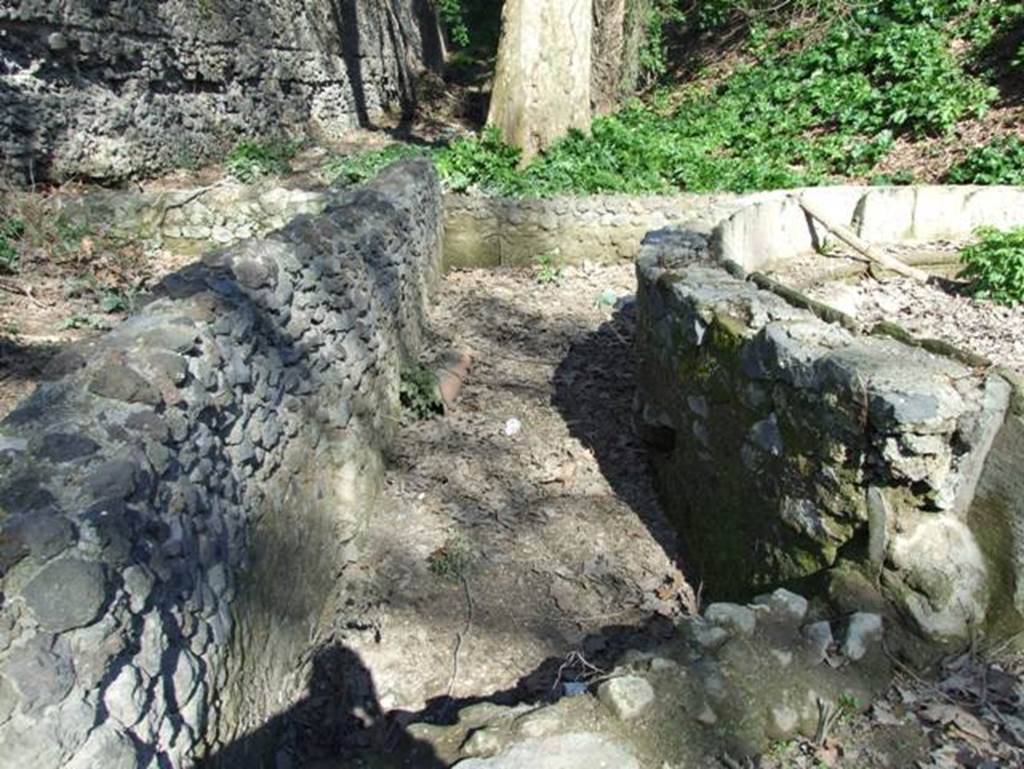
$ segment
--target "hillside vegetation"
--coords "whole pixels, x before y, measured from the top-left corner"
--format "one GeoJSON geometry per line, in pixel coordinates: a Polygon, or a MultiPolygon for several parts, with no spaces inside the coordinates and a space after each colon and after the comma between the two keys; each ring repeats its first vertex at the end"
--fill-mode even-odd
{"type": "Polygon", "coordinates": [[[360,182],[382,165],[404,154],[431,154],[450,190],[519,196],[612,192],[647,193],[742,191],[833,183],[850,179],[880,183],[948,182],[995,184],[1024,182],[1024,149],[1019,118],[1024,58],[1024,3],[958,0],[796,0],[764,10],[732,0],[697,3],[688,14],[664,0],[651,19],[658,29],[647,57],[661,84],[617,113],[596,119],[589,135],[574,133],[521,169],[518,152],[490,130],[437,148],[398,144],[374,153],[339,158],[328,165],[329,174],[343,182],[360,182]],[[715,65],[694,70],[693,62],[713,61],[715,65]]]}

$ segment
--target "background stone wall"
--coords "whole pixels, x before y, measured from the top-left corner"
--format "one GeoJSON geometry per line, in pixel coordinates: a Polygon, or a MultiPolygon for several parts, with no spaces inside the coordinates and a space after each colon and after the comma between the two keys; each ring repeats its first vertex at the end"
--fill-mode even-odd
{"type": "MultiPolygon", "coordinates": [[[[707,231],[742,204],[743,199],[732,195],[642,196],[602,196],[543,199],[487,198],[447,193],[444,208],[444,258],[447,269],[462,269],[533,265],[538,256],[556,253],[561,263],[604,262],[635,259],[645,233],[671,223],[707,231]]],[[[137,191],[117,190],[94,192],[80,198],[68,197],[63,203],[63,212],[69,219],[100,222],[122,236],[158,239],[171,249],[193,252],[264,234],[300,213],[319,213],[327,203],[327,192],[268,185],[246,185],[228,182],[209,188],[137,191]]]]}
{"type": "Polygon", "coordinates": [[[1008,468],[1020,464],[1020,387],[1012,375],[881,332],[863,329],[833,309],[816,305],[754,273],[748,278],[733,262],[730,272],[714,264],[707,242],[695,234],[664,233],[649,239],[638,261],[638,377],[642,425],[654,444],[660,497],[677,522],[711,596],[743,597],[769,586],[824,578],[842,609],[883,609],[931,643],[960,645],[981,629],[1000,634],[1021,630],[1023,609],[1019,485],[1008,468]]]}
{"type": "Polygon", "coordinates": [[[413,104],[418,73],[441,65],[441,38],[429,0],[193,0],[93,2],[89,0],[5,0],[0,6],[0,176],[40,180],[79,177],[116,180],[219,157],[238,138],[274,131],[289,137],[311,136],[328,139],[357,124],[366,124],[383,111],[405,111],[413,104]]]}
{"type": "MultiPolygon", "coordinates": [[[[441,197],[432,167],[413,161],[390,168],[368,187],[338,195],[320,217],[302,216],[269,237],[205,255],[202,262],[167,278],[146,308],[90,347],[63,352],[50,368],[51,379],[0,424],[0,762],[5,766],[131,767],[187,766],[193,758],[253,732],[300,694],[311,644],[352,541],[370,510],[381,467],[380,451],[395,430],[400,356],[416,349],[429,290],[439,273],[441,197]]],[[[231,757],[256,767],[257,755],[238,756],[231,757]]],[[[250,738],[246,743],[255,755],[262,747],[250,738]]]]}
{"type": "Polygon", "coordinates": [[[738,206],[736,195],[690,195],[676,196],[599,196],[535,199],[492,198],[449,195],[446,200],[445,237],[445,262],[450,267],[530,266],[539,255],[554,254],[565,263],[602,262],[636,258],[641,240],[647,232],[672,224],[684,225],[692,229],[709,229],[738,206]]]}

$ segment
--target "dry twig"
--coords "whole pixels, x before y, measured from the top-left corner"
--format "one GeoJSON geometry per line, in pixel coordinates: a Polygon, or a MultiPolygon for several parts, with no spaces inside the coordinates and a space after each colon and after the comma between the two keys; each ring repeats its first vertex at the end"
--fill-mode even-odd
{"type": "Polygon", "coordinates": [[[814,204],[810,203],[804,196],[795,195],[791,196],[805,212],[816,220],[827,230],[856,251],[868,259],[870,263],[883,267],[904,276],[926,283],[930,280],[929,274],[923,271],[910,266],[892,256],[880,252],[870,246],[847,227],[834,221],[814,204]]]}

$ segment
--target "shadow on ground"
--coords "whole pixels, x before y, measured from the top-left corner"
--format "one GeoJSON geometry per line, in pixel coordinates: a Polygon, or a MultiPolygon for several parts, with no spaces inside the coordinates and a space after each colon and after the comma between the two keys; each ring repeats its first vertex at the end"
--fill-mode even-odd
{"type": "Polygon", "coordinates": [[[204,769],[235,769],[263,767],[278,769],[297,766],[296,757],[302,756],[302,764],[310,769],[317,767],[365,766],[380,769],[412,765],[420,769],[445,769],[430,747],[410,737],[399,720],[382,711],[373,678],[357,654],[340,643],[330,643],[318,649],[313,658],[307,696],[287,711],[273,718],[257,730],[236,740],[207,758],[200,766],[204,769]],[[367,764],[355,757],[363,753],[375,757],[367,764]],[[347,757],[353,762],[338,764],[347,757]],[[268,746],[273,746],[273,753],[268,755],[268,746]]]}
{"type": "Polygon", "coordinates": [[[555,376],[554,404],[563,415],[573,435],[594,453],[603,474],[619,496],[627,502],[665,552],[683,572],[687,573],[685,554],[683,544],[663,513],[655,493],[647,448],[637,434],[634,423],[634,400],[636,391],[634,345],[635,327],[635,305],[628,301],[608,321],[592,332],[578,337],[559,366],[555,376]]]}

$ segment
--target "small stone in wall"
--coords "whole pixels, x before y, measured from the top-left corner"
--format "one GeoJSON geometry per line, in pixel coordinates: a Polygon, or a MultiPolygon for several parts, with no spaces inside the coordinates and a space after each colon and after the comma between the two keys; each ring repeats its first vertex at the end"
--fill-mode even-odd
{"type": "Polygon", "coordinates": [[[824,661],[833,642],[833,638],[830,623],[826,621],[821,621],[805,626],[802,630],[802,634],[806,640],[812,664],[818,664],[824,661]]]}
{"type": "Polygon", "coordinates": [[[707,607],[704,617],[710,622],[735,635],[742,636],[748,636],[752,634],[756,626],[756,616],[752,610],[743,606],[727,603],[714,603],[707,607]]]}
{"type": "Polygon", "coordinates": [[[496,754],[503,746],[503,741],[499,732],[489,728],[481,728],[472,732],[460,749],[461,754],[467,756],[487,756],[496,754]]]}
{"type": "Polygon", "coordinates": [[[84,746],[66,766],[67,769],[95,769],[99,767],[106,769],[135,769],[139,764],[135,748],[131,739],[120,732],[103,724],[93,732],[84,746]]]}
{"type": "Polygon", "coordinates": [[[31,715],[63,700],[74,686],[75,676],[71,663],[66,656],[66,645],[55,654],[52,644],[52,636],[38,635],[25,644],[15,649],[6,660],[3,669],[3,677],[9,680],[18,692],[22,710],[31,715]]]}
{"type": "Polygon", "coordinates": [[[598,698],[622,720],[631,720],[642,714],[652,703],[654,699],[654,691],[650,684],[643,677],[626,675],[614,678],[602,684],[598,690],[598,698]]]}
{"type": "Polygon", "coordinates": [[[800,722],[800,716],[797,710],[785,704],[778,704],[770,707],[768,714],[768,736],[774,739],[786,739],[796,733],[800,722]]]}
{"type": "Polygon", "coordinates": [[[639,769],[639,764],[624,746],[604,735],[585,732],[526,740],[491,758],[472,758],[458,763],[459,769],[597,769],[603,767],[618,769],[639,769]]]}
{"type": "Polygon", "coordinates": [[[103,397],[130,403],[144,403],[150,405],[158,405],[161,401],[160,392],[137,372],[127,366],[115,364],[107,364],[100,367],[93,376],[89,385],[89,391],[96,395],[103,397]]]}
{"type": "Polygon", "coordinates": [[[758,596],[754,600],[755,605],[767,607],[771,615],[778,619],[798,623],[802,622],[807,613],[809,604],[806,598],[780,587],[769,595],[758,596]]]}
{"type": "Polygon", "coordinates": [[[881,642],[883,630],[882,617],[876,614],[859,612],[850,616],[844,629],[840,650],[848,658],[855,661],[862,659],[872,647],[881,642]]]}
{"type": "Polygon", "coordinates": [[[107,581],[103,567],[98,563],[70,557],[50,562],[27,584],[22,592],[24,600],[42,626],[54,632],[61,632],[86,625],[95,620],[107,599],[107,581]]]}
{"type": "Polygon", "coordinates": [[[689,632],[693,642],[703,649],[710,650],[714,650],[720,647],[729,639],[730,635],[728,631],[718,625],[710,624],[698,618],[688,622],[689,632]]]}

